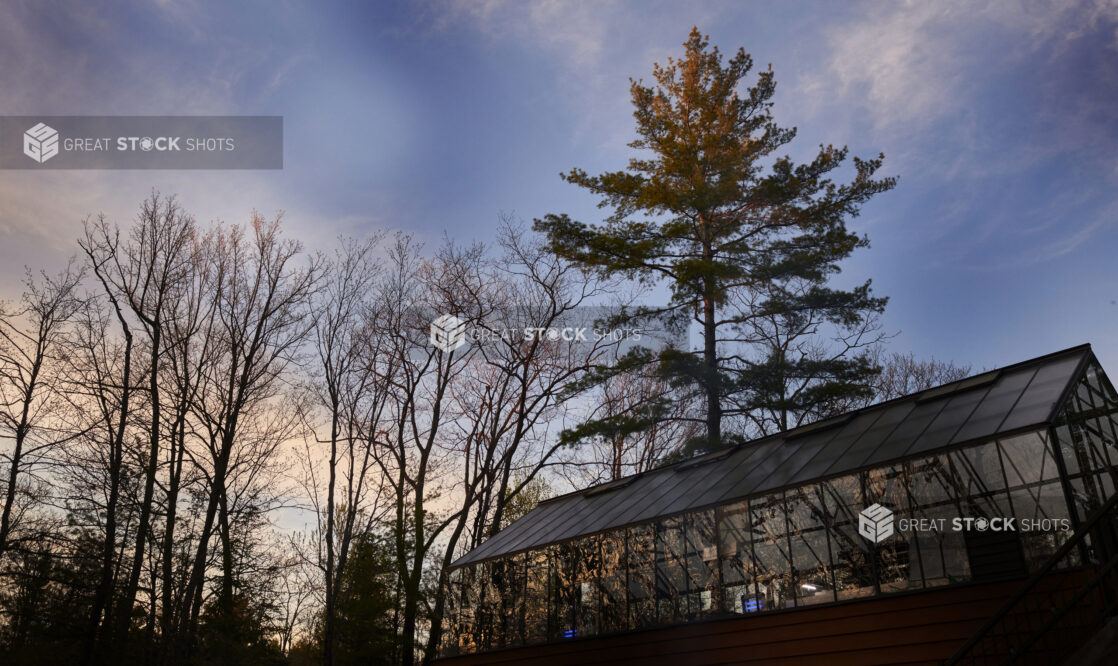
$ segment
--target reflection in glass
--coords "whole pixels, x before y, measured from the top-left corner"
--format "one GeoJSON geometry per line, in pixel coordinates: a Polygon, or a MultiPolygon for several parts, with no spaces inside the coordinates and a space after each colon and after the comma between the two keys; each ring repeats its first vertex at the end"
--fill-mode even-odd
{"type": "Polygon", "coordinates": [[[496,637],[502,647],[511,647],[523,644],[524,629],[523,624],[524,615],[525,557],[522,553],[498,560],[494,563],[493,576],[493,593],[499,601],[497,605],[498,613],[494,621],[496,637]]]}
{"type": "Polygon", "coordinates": [[[504,580],[505,561],[500,559],[481,563],[478,567],[478,576],[475,584],[478,592],[476,611],[475,629],[479,651],[502,647],[504,639],[501,601],[501,589],[497,579],[504,580]]]}
{"type": "Polygon", "coordinates": [[[598,633],[599,599],[600,555],[599,537],[595,536],[579,540],[573,546],[579,560],[578,571],[578,576],[575,582],[578,590],[578,613],[577,636],[589,636],[598,633]]]}
{"type": "Polygon", "coordinates": [[[629,629],[639,629],[653,626],[656,621],[656,606],[655,593],[656,589],[655,530],[654,524],[627,529],[627,545],[629,582],[628,587],[629,629]]]}
{"type": "Polygon", "coordinates": [[[716,611],[719,597],[717,540],[715,530],[715,511],[710,509],[685,515],[684,547],[686,575],[687,617],[693,619],[709,615],[716,611]]]}
{"type": "Polygon", "coordinates": [[[819,483],[830,522],[828,530],[834,566],[836,593],[839,600],[867,597],[875,593],[875,582],[871,556],[872,544],[858,533],[858,515],[866,506],[863,500],[860,475],[850,475],[819,483]]]}
{"type": "Polygon", "coordinates": [[[552,574],[552,586],[555,602],[551,609],[552,620],[550,625],[555,631],[554,639],[562,640],[593,635],[598,631],[598,579],[600,559],[598,537],[594,536],[553,546],[552,574]]]}
{"type": "Polygon", "coordinates": [[[478,569],[478,565],[470,565],[462,569],[461,587],[462,591],[459,615],[459,649],[462,654],[470,654],[478,650],[475,619],[478,600],[476,582],[478,569]]]}
{"type": "Polygon", "coordinates": [[[1082,473],[1104,473],[1111,477],[1112,484],[1118,473],[1118,449],[1115,444],[1118,440],[1118,397],[1096,363],[1092,363],[1087,369],[1075,392],[1071,395],[1056,431],[1060,450],[1067,474],[1073,476],[1082,473]]]}
{"type": "Polygon", "coordinates": [[[656,544],[656,584],[657,618],[659,623],[667,625],[687,618],[688,612],[686,593],[687,589],[684,543],[683,517],[674,517],[661,520],[658,525],[656,544]]]}
{"type": "MultiPolygon", "coordinates": [[[[918,560],[915,533],[911,531],[895,531],[893,536],[877,544],[873,551],[879,589],[882,594],[923,587],[919,568],[912,570],[910,560],[918,560]]],[[[896,517],[909,516],[910,506],[908,479],[904,464],[871,470],[866,473],[866,505],[879,504],[893,511],[896,517]]]]}
{"type": "Polygon", "coordinates": [[[1027,566],[1030,571],[1035,571],[1063,544],[1070,535],[1070,531],[1064,529],[1064,525],[1070,526],[1069,514],[1063,491],[1058,481],[1011,490],[1011,499],[1027,566]]]}
{"type": "Polygon", "coordinates": [[[999,441],[1003,463],[1008,483],[1011,488],[1058,478],[1058,470],[1047,440],[1047,434],[1041,431],[1034,431],[999,441]]]}
{"type": "Polygon", "coordinates": [[[601,585],[600,589],[602,633],[611,633],[621,631],[627,628],[625,532],[617,531],[601,535],[601,585]]]}
{"type": "Polygon", "coordinates": [[[821,487],[814,485],[789,490],[787,494],[787,506],[793,570],[793,587],[797,607],[835,601],[835,589],[827,533],[828,520],[821,487]]]}
{"type": "Polygon", "coordinates": [[[996,443],[990,442],[985,444],[951,452],[949,456],[953,466],[956,495],[961,496],[976,496],[987,495],[994,491],[1005,488],[1005,479],[1003,475],[996,443]]]}
{"type": "Polygon", "coordinates": [[[462,569],[455,569],[447,572],[446,582],[447,586],[444,603],[444,611],[441,619],[442,631],[439,649],[441,655],[452,655],[458,653],[457,639],[460,634],[459,617],[459,608],[461,597],[461,587],[462,569]]]}
{"type": "Polygon", "coordinates": [[[542,549],[528,552],[526,556],[526,573],[524,624],[524,639],[526,644],[534,644],[547,642],[549,633],[548,628],[550,595],[548,585],[550,576],[548,554],[550,550],[542,549]]]}
{"type": "Polygon", "coordinates": [[[751,525],[755,566],[753,578],[757,592],[763,601],[763,610],[794,607],[795,603],[792,582],[792,571],[788,537],[788,531],[783,494],[778,493],[750,501],[751,525]]]}
{"type": "Polygon", "coordinates": [[[569,542],[550,547],[551,579],[549,584],[554,602],[550,607],[549,627],[550,631],[549,639],[553,641],[577,636],[578,624],[579,592],[578,585],[579,573],[578,569],[579,563],[578,548],[569,542]]]}
{"type": "Polygon", "coordinates": [[[752,579],[753,566],[750,530],[750,518],[748,502],[742,501],[718,508],[718,529],[721,541],[723,596],[724,607],[728,612],[739,613],[756,612],[762,610],[763,600],[756,595],[752,579]]]}

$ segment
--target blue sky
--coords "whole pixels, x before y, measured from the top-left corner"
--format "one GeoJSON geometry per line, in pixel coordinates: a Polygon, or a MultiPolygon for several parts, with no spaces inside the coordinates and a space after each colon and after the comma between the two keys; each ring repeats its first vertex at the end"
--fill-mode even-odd
{"type": "Polygon", "coordinates": [[[877,292],[891,298],[885,319],[895,350],[991,367],[1089,341],[1113,375],[1118,369],[1118,2],[1005,2],[725,3],[505,1],[392,3],[164,2],[6,2],[0,9],[0,115],[84,115],[265,114],[285,117],[285,168],[282,172],[0,171],[0,294],[16,296],[24,266],[56,268],[73,252],[82,217],[98,211],[126,224],[151,188],[174,192],[200,220],[245,221],[254,208],[268,214],[284,209],[289,232],[314,248],[373,227],[404,229],[433,244],[445,233],[460,240],[489,240],[502,211],[528,219],[559,211],[590,222],[601,218],[593,199],[557,176],[576,165],[592,173],[624,166],[633,130],[627,78],[650,78],[652,63],[677,54],[692,24],[728,53],[743,46],[761,67],[771,63],[778,83],[775,112],[780,123],[800,127],[792,157],[807,158],[822,143],[846,144],[857,155],[886,154],[885,173],[900,175],[898,188],[875,199],[851,225],[869,236],[872,245],[848,262],[842,280],[873,278],[877,292]]]}

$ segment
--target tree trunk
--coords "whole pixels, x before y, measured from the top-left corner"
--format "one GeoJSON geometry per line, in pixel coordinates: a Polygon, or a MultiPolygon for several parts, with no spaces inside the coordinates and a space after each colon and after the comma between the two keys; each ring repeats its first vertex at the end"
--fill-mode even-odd
{"type": "MultiPolygon", "coordinates": [[[[211,491],[208,501],[206,515],[198,546],[191,569],[191,575],[184,593],[184,607],[180,623],[180,638],[185,639],[184,651],[179,655],[188,654],[191,649],[200,611],[208,553],[208,547],[217,513],[217,492],[211,491]]],[[[215,478],[224,474],[224,469],[219,470],[215,469],[215,478]]],[[[221,464],[219,455],[218,466],[221,464]]]]}
{"type": "Polygon", "coordinates": [[[174,627],[176,602],[174,596],[173,571],[174,549],[174,537],[177,518],[177,506],[185,448],[185,406],[180,406],[175,426],[172,433],[170,468],[167,495],[167,510],[162,545],[162,611],[159,621],[161,638],[160,663],[170,663],[172,652],[171,646],[174,627]]]}
{"type": "Polygon", "coordinates": [[[232,541],[230,528],[228,500],[225,479],[221,478],[218,487],[219,534],[222,546],[222,581],[219,599],[221,613],[225,620],[231,620],[234,614],[233,573],[233,562],[232,541]]]}
{"type": "Polygon", "coordinates": [[[123,375],[117,427],[110,440],[109,496],[106,507],[105,522],[105,537],[103,546],[100,578],[91,610],[83,654],[82,664],[100,662],[100,655],[110,651],[112,643],[112,595],[115,576],[116,542],[116,516],[123,463],[124,438],[130,404],[131,382],[131,355],[133,338],[129,328],[117,311],[124,332],[125,342],[123,375]]]}
{"type": "Polygon", "coordinates": [[[325,666],[334,666],[336,654],[336,610],[337,593],[336,584],[341,578],[335,576],[334,534],[335,528],[335,498],[338,428],[338,405],[335,397],[332,408],[330,443],[329,476],[325,541],[327,551],[325,585],[324,662],[325,666]]]}
{"type": "Polygon", "coordinates": [[[703,301],[704,327],[704,369],[707,375],[704,382],[707,401],[707,409],[706,420],[708,448],[715,449],[720,446],[722,437],[721,430],[721,422],[722,412],[719,385],[715,309],[713,299],[705,296],[703,301]]]}
{"type": "MultiPolygon", "coordinates": [[[[160,426],[160,401],[158,363],[161,338],[159,327],[160,323],[156,321],[152,324],[151,342],[152,346],[149,387],[151,407],[151,421],[149,435],[149,450],[147,463],[145,467],[145,482],[131,570],[120,604],[122,611],[118,618],[117,634],[122,645],[126,642],[129,629],[130,617],[140,579],[150,526],[155,481],[158,465],[160,426]]],[[[154,589],[151,596],[154,604],[154,589]]]]}
{"type": "MultiPolygon", "coordinates": [[[[703,352],[704,379],[707,407],[706,419],[707,437],[707,450],[720,449],[722,440],[721,425],[722,412],[719,367],[717,352],[717,327],[715,295],[712,279],[708,277],[704,282],[702,295],[704,347],[703,352]]],[[[708,239],[704,237],[702,241],[702,255],[704,262],[711,263],[714,259],[714,252],[708,239]]],[[[711,223],[705,216],[700,216],[700,226],[705,236],[711,223]]]]}

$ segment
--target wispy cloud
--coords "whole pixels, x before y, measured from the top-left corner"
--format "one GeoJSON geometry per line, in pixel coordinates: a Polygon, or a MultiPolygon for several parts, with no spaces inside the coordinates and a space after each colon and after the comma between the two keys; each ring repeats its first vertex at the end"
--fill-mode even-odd
{"type": "Polygon", "coordinates": [[[430,0],[425,6],[430,28],[439,32],[462,30],[480,35],[490,44],[514,45],[530,57],[541,59],[547,66],[539,68],[540,75],[549,77],[557,97],[575,120],[574,131],[579,140],[595,137],[600,152],[616,155],[627,152],[626,144],[634,138],[628,83],[629,78],[648,77],[653,63],[680,54],[680,46],[693,24],[707,31],[717,27],[728,8],[720,3],[643,2],[636,5],[618,0],[587,2],[576,0],[541,0],[533,3],[513,0],[430,0]]]}
{"type": "Polygon", "coordinates": [[[529,3],[506,0],[448,0],[432,2],[429,6],[433,26],[441,30],[466,23],[489,39],[496,41],[509,38],[537,45],[559,56],[567,65],[581,69],[598,67],[608,33],[609,20],[615,14],[618,4],[613,0],[591,3],[566,0],[544,0],[529,3]]]}
{"type": "Polygon", "coordinates": [[[830,51],[823,68],[802,78],[797,87],[804,98],[818,107],[835,97],[856,105],[879,129],[913,131],[963,111],[980,87],[992,83],[1005,67],[1043,53],[1047,59],[1057,60],[1075,48],[1075,42],[1092,36],[1098,30],[1109,31],[1109,49],[1118,45],[1118,0],[1077,3],[1018,0],[988,3],[948,0],[929,2],[910,0],[900,3],[867,2],[854,17],[827,30],[825,40],[830,51]]]}
{"type": "Polygon", "coordinates": [[[1114,192],[1118,146],[1118,17],[1118,0],[1071,2],[1016,0],[988,3],[947,0],[939,2],[864,2],[851,15],[824,28],[821,63],[798,80],[793,92],[809,119],[886,151],[890,168],[902,176],[898,238],[927,249],[930,265],[981,271],[1018,269],[1080,253],[1112,229],[1118,207],[1114,192]]]}

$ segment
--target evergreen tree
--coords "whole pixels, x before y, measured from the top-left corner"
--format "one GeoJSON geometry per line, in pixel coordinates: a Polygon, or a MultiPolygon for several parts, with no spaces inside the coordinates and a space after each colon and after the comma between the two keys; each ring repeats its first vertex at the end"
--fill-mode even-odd
{"type": "Polygon", "coordinates": [[[657,355],[660,373],[704,403],[706,436],[695,443],[697,449],[716,449],[732,440],[723,433],[723,417],[735,416],[763,426],[765,413],[779,413],[779,428],[789,427],[788,414],[807,419],[824,401],[866,393],[876,368],[861,350],[886,299],[873,296],[869,282],[847,291],[828,286],[842,259],[869,243],[844,225],[872,195],[894,188],[896,178],[874,178],[884,159],[853,159],[854,176],[847,184],[835,184],[829,175],[846,161],[848,149],[822,145],[814,160],[800,165],[776,152],[793,140],[797,130],[779,127],[771,114],[775,83],[770,66],[742,93],[738,86],[753,68],[752,58],[741,49],[724,65],[720,52],[695,28],[685,43],[685,57],[654,67],[655,86],[630,81],[638,138],[629,145],[640,152],[624,170],[593,176],[574,168],[562,178],[601,197],[599,206],[613,210],[602,225],[589,225],[555,213],[535,221],[535,229],[546,234],[552,252],[587,268],[651,283],[667,283],[672,293],[667,307],[629,312],[630,319],[676,311],[692,317],[701,327],[703,342],[699,351],[667,349],[657,355]],[[846,343],[836,352],[827,350],[818,338],[829,327],[846,343]]]}
{"type": "Polygon", "coordinates": [[[371,534],[357,535],[353,548],[352,559],[341,581],[341,590],[338,623],[339,644],[337,654],[337,663],[343,665],[389,663],[395,651],[395,628],[392,622],[392,613],[396,603],[393,590],[394,570],[388,548],[371,534]]]}

